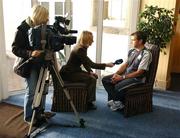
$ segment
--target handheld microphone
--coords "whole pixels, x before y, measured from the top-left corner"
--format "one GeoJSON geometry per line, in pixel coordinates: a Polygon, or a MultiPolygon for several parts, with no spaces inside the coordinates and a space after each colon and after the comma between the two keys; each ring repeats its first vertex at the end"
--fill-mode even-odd
{"type": "Polygon", "coordinates": [[[123,59],[119,59],[117,60],[112,64],[118,65],[122,63],[123,61],[123,59]]]}
{"type": "Polygon", "coordinates": [[[68,30],[68,33],[78,33],[78,31],[76,30],[68,30]]]}

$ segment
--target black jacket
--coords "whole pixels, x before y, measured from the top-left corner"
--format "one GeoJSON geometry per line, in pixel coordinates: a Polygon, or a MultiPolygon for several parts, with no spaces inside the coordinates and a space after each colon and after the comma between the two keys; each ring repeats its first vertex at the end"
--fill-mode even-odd
{"type": "Polygon", "coordinates": [[[31,54],[33,50],[33,49],[31,46],[30,48],[28,36],[28,31],[30,28],[30,27],[24,20],[19,27],[18,25],[17,31],[15,35],[14,42],[13,40],[12,47],[12,51],[17,57],[21,57],[25,59],[26,59],[30,58],[31,54]]]}
{"type": "Polygon", "coordinates": [[[69,59],[66,65],[63,66],[60,72],[63,74],[64,73],[71,73],[80,72],[82,71],[81,66],[82,64],[88,73],[89,72],[93,70],[90,68],[97,69],[105,69],[106,65],[107,64],[101,64],[95,63],[92,61],[91,60],[87,55],[87,48],[79,47],[81,46],[76,46],[72,51],[70,55],[69,59]]]}

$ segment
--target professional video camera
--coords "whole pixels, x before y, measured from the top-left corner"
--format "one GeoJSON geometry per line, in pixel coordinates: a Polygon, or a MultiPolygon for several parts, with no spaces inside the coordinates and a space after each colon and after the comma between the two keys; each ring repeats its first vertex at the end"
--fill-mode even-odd
{"type": "MultiPolygon", "coordinates": [[[[67,25],[69,25],[70,21],[64,17],[58,16],[56,16],[55,19],[55,21],[53,25],[46,25],[46,44],[45,49],[56,51],[62,50],[64,47],[64,45],[71,45],[76,43],[76,36],[72,36],[71,34],[76,33],[78,32],[75,30],[69,30],[67,29],[67,25]]],[[[33,49],[39,50],[44,49],[41,47],[41,43],[42,37],[41,38],[42,33],[43,25],[41,25],[36,27],[35,27],[29,30],[29,37],[30,45],[35,48],[33,49]]]]}

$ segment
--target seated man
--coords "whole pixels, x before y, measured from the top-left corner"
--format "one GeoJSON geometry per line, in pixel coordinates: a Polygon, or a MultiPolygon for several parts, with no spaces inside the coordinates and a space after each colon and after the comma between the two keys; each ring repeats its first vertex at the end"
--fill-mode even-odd
{"type": "Polygon", "coordinates": [[[124,104],[125,88],[126,88],[132,85],[134,85],[140,83],[144,83],[146,78],[146,72],[148,71],[152,58],[151,52],[145,48],[144,44],[145,44],[147,36],[146,38],[146,36],[143,32],[139,31],[132,33],[131,36],[132,43],[134,47],[133,49],[129,50],[128,57],[127,61],[121,65],[117,72],[113,74],[103,77],[102,82],[104,87],[108,94],[108,107],[109,105],[112,111],[116,111],[118,109],[122,109],[124,106],[123,102],[124,104]]]}

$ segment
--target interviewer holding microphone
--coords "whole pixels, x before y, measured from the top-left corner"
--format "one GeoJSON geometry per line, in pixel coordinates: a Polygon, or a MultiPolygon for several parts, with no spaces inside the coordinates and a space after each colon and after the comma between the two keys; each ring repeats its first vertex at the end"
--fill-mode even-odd
{"type": "Polygon", "coordinates": [[[94,63],[87,55],[87,51],[93,42],[93,34],[89,31],[84,31],[82,32],[77,44],[72,51],[66,65],[63,66],[60,71],[60,74],[63,79],[63,80],[67,81],[76,82],[81,82],[86,83],[87,87],[87,95],[88,109],[91,110],[95,110],[96,108],[95,104],[93,103],[96,99],[96,79],[98,78],[97,74],[92,71],[92,67],[94,69],[103,69],[103,70],[107,67],[113,67],[114,65],[112,62],[108,63],[94,63]],[[85,71],[81,69],[81,66],[82,64],[85,69],[87,71],[85,71]]]}

